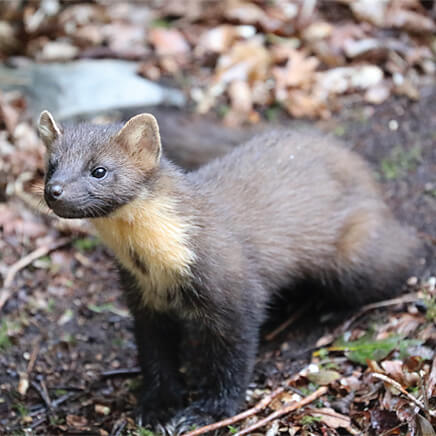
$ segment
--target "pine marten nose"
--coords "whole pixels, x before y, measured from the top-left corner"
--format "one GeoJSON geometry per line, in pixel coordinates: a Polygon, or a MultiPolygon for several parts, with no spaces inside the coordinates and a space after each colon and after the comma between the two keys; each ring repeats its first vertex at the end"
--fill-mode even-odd
{"type": "Polygon", "coordinates": [[[62,185],[58,184],[51,184],[47,186],[47,192],[51,200],[58,200],[62,195],[64,191],[62,185]]]}

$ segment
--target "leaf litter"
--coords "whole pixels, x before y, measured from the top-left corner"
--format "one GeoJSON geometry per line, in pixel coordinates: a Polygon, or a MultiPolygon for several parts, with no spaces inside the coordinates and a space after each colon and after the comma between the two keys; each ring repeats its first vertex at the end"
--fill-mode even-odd
{"type": "MultiPolygon", "coordinates": [[[[277,105],[293,117],[328,118],[346,96],[355,94],[365,101],[379,104],[395,94],[418,99],[420,81],[434,74],[434,13],[420,1],[408,0],[378,2],[343,0],[331,4],[344,18],[336,21],[326,5],[309,6],[288,1],[266,2],[218,1],[209,8],[200,7],[198,1],[183,9],[178,2],[165,2],[156,8],[141,5],[100,2],[71,4],[54,1],[10,2],[0,5],[0,49],[3,59],[18,55],[39,61],[63,61],[76,58],[109,56],[142,61],[139,73],[160,78],[191,76],[190,83],[183,85],[201,113],[216,110],[219,105],[229,105],[223,121],[236,124],[259,121],[265,108],[277,105]]],[[[40,206],[35,186],[41,186],[45,153],[26,112],[26,100],[18,91],[0,93],[0,229],[0,273],[4,281],[10,266],[34,250],[51,244],[64,234],[76,241],[73,246],[59,247],[19,271],[12,285],[15,292],[3,310],[0,325],[0,423],[10,435],[28,428],[45,435],[68,431],[86,434],[143,434],[134,422],[136,358],[125,309],[120,302],[114,271],[104,249],[93,239],[88,239],[89,229],[67,223],[62,226],[40,206]],[[123,375],[120,360],[131,378],[103,376],[102,367],[123,375]],[[111,342],[101,340],[110,334],[111,342]]],[[[435,278],[416,284],[416,301],[395,305],[395,310],[368,312],[335,338],[330,331],[323,344],[311,354],[311,362],[300,371],[271,378],[247,392],[247,410],[279,388],[283,389],[274,399],[251,416],[226,426],[223,432],[238,433],[276,412],[278,416],[257,429],[258,434],[408,434],[434,434],[436,398],[436,307],[435,278]],[[301,402],[318,392],[310,403],[301,402]],[[287,406],[292,411],[281,415],[287,406]]]]}

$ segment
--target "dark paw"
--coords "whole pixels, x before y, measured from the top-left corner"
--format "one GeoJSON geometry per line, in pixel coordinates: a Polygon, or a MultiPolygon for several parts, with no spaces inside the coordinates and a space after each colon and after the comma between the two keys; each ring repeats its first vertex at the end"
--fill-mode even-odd
{"type": "Polygon", "coordinates": [[[213,411],[203,403],[195,403],[190,406],[177,412],[164,426],[159,426],[158,431],[169,436],[177,436],[185,433],[197,428],[216,422],[224,417],[222,413],[213,411]]]}
{"type": "Polygon", "coordinates": [[[143,425],[148,425],[154,427],[158,424],[163,422],[167,422],[177,411],[183,407],[183,389],[177,392],[173,391],[163,391],[158,394],[151,394],[150,392],[146,392],[140,397],[137,414],[137,423],[143,425]]]}

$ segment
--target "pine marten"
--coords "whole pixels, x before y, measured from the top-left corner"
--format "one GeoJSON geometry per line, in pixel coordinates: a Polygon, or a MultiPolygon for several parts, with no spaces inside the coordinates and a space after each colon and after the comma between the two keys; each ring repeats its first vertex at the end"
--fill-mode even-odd
{"type": "Polygon", "coordinates": [[[354,306],[391,296],[407,277],[409,263],[417,246],[416,236],[399,224],[385,205],[367,163],[333,138],[309,129],[271,131],[260,135],[193,172],[186,173],[164,158],[157,121],[151,114],[138,114],[124,124],[99,125],[81,124],[61,127],[46,110],[40,117],[39,130],[48,152],[44,195],[48,205],[59,217],[91,219],[104,243],[113,251],[119,264],[129,308],[132,313],[143,378],[142,411],[145,422],[163,418],[161,414],[174,409],[173,421],[199,425],[234,414],[240,405],[251,375],[258,344],[258,333],[272,297],[306,279],[319,282],[328,299],[354,306]],[[204,334],[207,385],[198,399],[184,408],[179,368],[179,345],[188,322],[204,334]]]}

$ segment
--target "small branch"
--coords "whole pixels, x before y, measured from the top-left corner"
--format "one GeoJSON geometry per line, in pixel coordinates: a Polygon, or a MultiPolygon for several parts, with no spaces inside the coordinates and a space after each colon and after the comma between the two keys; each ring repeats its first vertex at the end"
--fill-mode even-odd
{"type": "MultiPolygon", "coordinates": [[[[51,410],[53,411],[63,403],[72,398],[76,398],[83,394],[84,393],[70,392],[56,399],[51,402],[52,409],[51,410]]],[[[45,405],[33,411],[28,415],[33,416],[34,416],[38,415],[42,413],[47,413],[47,409],[45,405]]]]}
{"type": "Polygon", "coordinates": [[[249,417],[258,413],[267,407],[271,401],[279,395],[284,392],[284,388],[280,387],[272,392],[272,393],[266,396],[254,407],[234,416],[212,424],[205,426],[201,427],[197,429],[184,434],[181,436],[196,436],[219,429],[219,428],[226,427],[249,417]]]}
{"type": "Polygon", "coordinates": [[[40,350],[40,340],[37,340],[35,345],[32,351],[26,371],[28,376],[30,376],[30,375],[33,370],[33,368],[40,350]]]}
{"type": "Polygon", "coordinates": [[[324,386],[319,388],[314,392],[301,400],[297,402],[292,402],[286,405],[280,409],[272,413],[265,418],[250,426],[236,433],[235,436],[241,436],[252,432],[264,426],[271,421],[298,409],[307,405],[326,393],[329,390],[324,386]]]}
{"type": "Polygon", "coordinates": [[[367,312],[380,308],[388,307],[394,305],[414,302],[418,299],[418,295],[415,293],[410,293],[399,297],[391,299],[379,301],[380,302],[371,303],[362,307],[357,313],[350,318],[340,327],[340,331],[344,332],[359,318],[367,312]]]}
{"type": "Polygon", "coordinates": [[[51,410],[52,408],[51,400],[50,399],[47,392],[46,391],[42,386],[40,387],[37,382],[31,381],[31,385],[37,392],[43,401],[47,409],[47,410],[51,410]]]}
{"type": "Polygon", "coordinates": [[[101,376],[106,378],[120,376],[125,376],[136,375],[141,373],[141,369],[139,367],[135,367],[133,368],[122,368],[114,370],[109,370],[101,373],[101,376]]]}
{"type": "Polygon", "coordinates": [[[127,422],[123,419],[121,422],[117,421],[114,426],[110,435],[111,436],[119,436],[127,425],[127,422]]]}
{"type": "Polygon", "coordinates": [[[391,385],[405,396],[421,410],[428,415],[432,417],[436,417],[436,411],[430,410],[426,408],[425,404],[408,392],[401,386],[401,384],[389,377],[383,374],[377,373],[370,374],[375,378],[379,379],[391,385]]]}
{"type": "Polygon", "coordinates": [[[64,238],[38,248],[19,260],[10,267],[6,275],[3,286],[3,292],[0,296],[0,311],[8,299],[12,296],[13,292],[10,287],[13,282],[16,275],[19,271],[25,268],[29,265],[34,261],[39,258],[46,255],[52,251],[57,249],[62,246],[67,244],[72,240],[69,238],[64,238]]]}
{"type": "Polygon", "coordinates": [[[309,302],[300,307],[297,311],[292,314],[288,319],[271,332],[266,335],[265,338],[268,341],[272,341],[275,337],[301,317],[310,308],[312,304],[313,303],[309,302]]]}

